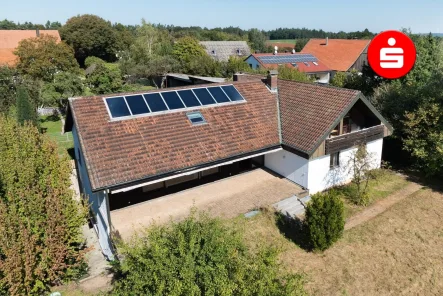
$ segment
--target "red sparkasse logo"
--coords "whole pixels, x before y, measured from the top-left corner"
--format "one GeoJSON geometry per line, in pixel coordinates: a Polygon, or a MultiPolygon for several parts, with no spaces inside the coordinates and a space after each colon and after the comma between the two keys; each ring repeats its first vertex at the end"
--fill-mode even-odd
{"type": "Polygon", "coordinates": [[[405,34],[399,31],[389,30],[390,31],[385,31],[377,35],[371,42],[368,48],[368,60],[371,67],[378,76],[389,79],[396,79],[405,76],[414,66],[416,59],[416,49],[412,40],[405,34]]]}

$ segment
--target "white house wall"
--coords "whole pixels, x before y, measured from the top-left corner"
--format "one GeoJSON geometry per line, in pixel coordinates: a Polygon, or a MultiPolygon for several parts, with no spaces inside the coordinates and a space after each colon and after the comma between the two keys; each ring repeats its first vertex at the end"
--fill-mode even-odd
{"type": "Polygon", "coordinates": [[[73,136],[76,162],[78,170],[81,190],[83,194],[87,197],[90,207],[96,221],[95,228],[98,235],[100,245],[103,253],[108,259],[113,260],[112,244],[111,243],[110,236],[111,228],[110,230],[109,211],[109,204],[107,198],[107,193],[104,191],[93,193],[85,166],[83,154],[80,149],[78,135],[74,125],[72,132],[73,136]]]}
{"type": "Polygon", "coordinates": [[[288,151],[283,150],[265,155],[265,167],[302,186],[306,188],[308,187],[308,166],[309,160],[294,154],[288,151]]]}
{"type": "MultiPolygon", "coordinates": [[[[309,161],[308,187],[310,194],[315,194],[331,187],[345,184],[350,182],[352,178],[352,167],[348,165],[351,157],[357,151],[356,147],[340,151],[339,158],[340,167],[330,169],[330,155],[327,155],[316,158],[309,161]]],[[[373,166],[373,168],[379,168],[381,164],[381,158],[383,142],[383,139],[379,139],[374,141],[367,143],[367,152],[371,155],[373,166]]]]}

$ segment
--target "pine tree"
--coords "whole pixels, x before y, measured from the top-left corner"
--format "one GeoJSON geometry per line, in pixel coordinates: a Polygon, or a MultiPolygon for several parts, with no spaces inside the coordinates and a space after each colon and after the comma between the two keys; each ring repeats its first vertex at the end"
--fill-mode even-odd
{"type": "Polygon", "coordinates": [[[17,113],[17,122],[22,125],[27,121],[30,121],[33,125],[37,126],[37,114],[35,109],[33,105],[30,101],[29,96],[27,89],[21,86],[17,88],[17,99],[16,103],[17,113]]]}

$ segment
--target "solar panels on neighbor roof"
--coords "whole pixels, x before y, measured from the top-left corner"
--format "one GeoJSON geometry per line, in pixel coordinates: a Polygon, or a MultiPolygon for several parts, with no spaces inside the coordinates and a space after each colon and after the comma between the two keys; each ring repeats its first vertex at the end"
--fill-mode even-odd
{"type": "Polygon", "coordinates": [[[314,62],[318,62],[317,58],[310,54],[294,54],[281,56],[277,55],[271,56],[261,56],[257,57],[261,60],[262,63],[267,64],[276,64],[295,63],[314,62]]]}
{"type": "Polygon", "coordinates": [[[223,86],[186,89],[131,95],[112,97],[105,98],[105,102],[112,119],[134,116],[177,110],[184,109],[195,108],[214,105],[227,104],[237,102],[245,101],[241,95],[233,85],[227,85],[223,86]]]}

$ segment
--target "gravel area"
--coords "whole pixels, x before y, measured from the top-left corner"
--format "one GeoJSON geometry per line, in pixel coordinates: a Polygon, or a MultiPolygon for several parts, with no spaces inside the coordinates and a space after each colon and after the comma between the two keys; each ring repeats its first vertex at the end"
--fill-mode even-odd
{"type": "Polygon", "coordinates": [[[299,186],[283,178],[281,178],[261,169],[257,169],[252,171],[214,182],[145,202],[111,212],[111,222],[114,228],[123,239],[128,239],[135,230],[147,226],[154,222],[161,223],[182,218],[187,215],[193,206],[210,213],[211,215],[225,217],[234,217],[240,214],[245,213],[252,209],[269,205],[296,194],[302,190],[299,186]]]}

